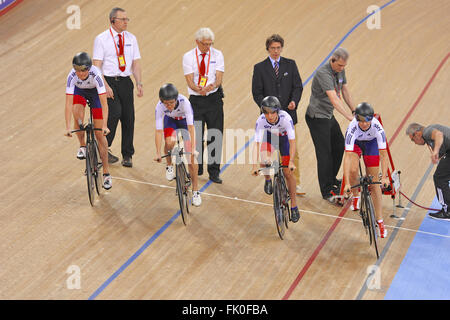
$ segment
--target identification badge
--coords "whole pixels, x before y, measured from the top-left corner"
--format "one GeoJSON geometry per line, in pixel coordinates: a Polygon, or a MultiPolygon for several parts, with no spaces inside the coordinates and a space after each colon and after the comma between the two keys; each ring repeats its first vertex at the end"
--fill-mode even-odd
{"type": "Polygon", "coordinates": [[[125,67],[126,65],[125,59],[123,55],[119,55],[118,58],[119,63],[119,67],[125,67]]]}
{"type": "Polygon", "coordinates": [[[205,76],[200,75],[199,78],[199,86],[204,87],[206,86],[207,80],[208,78],[205,76]]]}

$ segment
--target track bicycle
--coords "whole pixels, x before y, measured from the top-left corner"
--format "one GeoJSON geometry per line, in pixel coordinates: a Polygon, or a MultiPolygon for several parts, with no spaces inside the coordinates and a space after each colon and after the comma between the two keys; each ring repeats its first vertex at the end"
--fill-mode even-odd
{"type": "Polygon", "coordinates": [[[374,244],[375,251],[378,259],[379,258],[378,243],[378,235],[376,231],[376,227],[375,211],[373,202],[370,190],[370,185],[374,185],[381,184],[381,182],[374,182],[372,176],[368,175],[363,176],[361,167],[361,163],[359,163],[360,179],[360,183],[351,187],[352,189],[357,188],[361,188],[360,203],[360,209],[359,213],[361,217],[366,233],[369,237],[369,245],[374,244]]]}
{"type": "MultiPolygon", "coordinates": [[[[86,132],[86,168],[85,173],[87,180],[88,195],[91,206],[94,206],[95,194],[100,195],[101,185],[102,187],[101,175],[100,173],[102,165],[99,154],[99,150],[97,141],[95,137],[95,131],[102,131],[102,128],[95,128],[93,122],[92,108],[89,108],[90,112],[88,123],[85,125],[83,125],[80,119],[78,122],[80,129],[74,130],[70,132],[73,133],[84,131],[86,132]]],[[[89,107],[90,105],[88,100],[89,107]]]]}
{"type": "Polygon", "coordinates": [[[180,143],[180,139],[179,135],[182,133],[177,132],[177,142],[174,148],[168,151],[168,154],[161,157],[162,158],[171,156],[175,156],[176,190],[176,195],[178,196],[180,211],[184,225],[187,225],[188,220],[190,192],[189,188],[191,185],[191,178],[186,168],[184,161],[184,155],[190,155],[190,152],[185,152],[183,148],[180,143]]]}
{"type": "Polygon", "coordinates": [[[280,156],[278,152],[278,159],[270,163],[266,163],[264,168],[257,171],[263,171],[269,169],[274,169],[273,190],[273,205],[276,225],[278,234],[280,239],[284,240],[285,231],[288,227],[288,222],[291,221],[290,204],[290,195],[286,183],[285,177],[283,172],[283,168],[287,168],[289,166],[281,165],[280,156]]]}

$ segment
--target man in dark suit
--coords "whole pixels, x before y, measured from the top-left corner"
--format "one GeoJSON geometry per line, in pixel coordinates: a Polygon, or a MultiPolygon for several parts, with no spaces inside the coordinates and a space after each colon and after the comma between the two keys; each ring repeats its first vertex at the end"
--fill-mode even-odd
{"type": "MultiPolygon", "coordinates": [[[[274,34],[266,39],[266,49],[269,54],[268,58],[256,64],[254,67],[252,82],[252,92],[254,100],[259,108],[265,96],[276,96],[280,101],[282,110],[287,111],[293,120],[295,126],[297,123],[297,109],[303,90],[302,82],[295,60],[281,57],[281,53],[284,46],[284,40],[279,34],[274,34]]],[[[294,159],[294,164],[296,168],[295,173],[297,184],[296,190],[298,195],[305,195],[300,186],[300,172],[298,151],[296,151],[294,159]]],[[[296,127],[296,136],[298,137],[297,125],[296,127]]]]}

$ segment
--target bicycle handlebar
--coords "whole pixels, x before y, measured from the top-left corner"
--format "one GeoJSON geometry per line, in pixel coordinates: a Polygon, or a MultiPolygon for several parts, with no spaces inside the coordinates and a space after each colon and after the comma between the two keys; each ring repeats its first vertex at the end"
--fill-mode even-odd
{"type": "MultiPolygon", "coordinates": [[[[69,131],[72,133],[80,132],[83,131],[87,131],[89,126],[90,125],[83,126],[85,125],[80,124],[80,129],[69,131]]],[[[97,131],[102,131],[102,128],[92,128],[92,130],[97,131]]]]}
{"type": "Polygon", "coordinates": [[[369,185],[380,184],[382,183],[377,181],[373,182],[372,179],[372,177],[369,177],[365,176],[361,178],[360,179],[360,183],[356,185],[352,186],[351,185],[351,189],[357,188],[362,186],[365,185],[369,185]]]}
{"type": "MultiPolygon", "coordinates": [[[[185,154],[193,154],[190,152],[185,152],[182,147],[179,152],[178,150],[178,155],[181,156],[185,154]]],[[[168,152],[169,153],[163,156],[161,156],[161,159],[171,156],[172,156],[172,153],[170,149],[168,152]]]]}

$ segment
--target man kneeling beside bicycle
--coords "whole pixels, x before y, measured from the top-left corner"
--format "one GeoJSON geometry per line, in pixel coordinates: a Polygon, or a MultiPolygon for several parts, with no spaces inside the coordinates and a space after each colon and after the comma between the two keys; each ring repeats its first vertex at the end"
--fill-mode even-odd
{"type": "MultiPolygon", "coordinates": [[[[376,178],[379,173],[379,166],[381,158],[381,185],[386,187],[390,185],[387,171],[388,169],[388,157],[386,147],[386,139],[385,132],[380,122],[374,116],[374,110],[370,104],[364,102],[359,104],[355,110],[355,117],[350,123],[347,129],[345,137],[344,171],[345,183],[344,192],[348,195],[353,194],[351,209],[355,211],[359,210],[359,192],[355,187],[352,191],[350,186],[358,184],[359,166],[360,157],[362,153],[366,169],[366,174],[376,178]]],[[[376,218],[381,238],[387,237],[387,231],[384,226],[382,210],[382,189],[377,185],[371,185],[371,193],[373,197],[376,218]]]]}
{"type": "MultiPolygon", "coordinates": [[[[201,206],[201,197],[198,188],[198,164],[195,163],[195,128],[193,122],[193,112],[192,107],[188,99],[184,96],[178,93],[177,88],[172,84],[168,83],[163,85],[160,89],[159,94],[160,101],[158,103],[155,110],[156,126],[155,140],[157,157],[154,160],[158,162],[162,162],[161,152],[162,136],[164,135],[165,141],[164,152],[166,154],[173,149],[177,140],[176,134],[177,130],[181,131],[186,152],[191,154],[188,158],[188,163],[189,173],[192,179],[193,188],[192,189],[193,193],[192,204],[195,206],[201,206]]],[[[170,181],[174,179],[175,175],[172,163],[172,159],[170,156],[165,158],[167,162],[166,171],[166,178],[170,181]]]]}
{"type": "MultiPolygon", "coordinates": [[[[257,176],[258,174],[257,164],[259,158],[261,158],[260,167],[264,168],[271,158],[272,153],[274,149],[278,149],[281,156],[281,165],[288,167],[282,169],[286,179],[291,201],[291,207],[292,221],[297,222],[300,217],[296,202],[296,179],[292,172],[296,169],[293,162],[296,144],[295,135],[295,131],[292,119],[288,113],[282,110],[278,98],[274,96],[266,96],[261,103],[261,111],[263,114],[257,119],[255,131],[255,142],[254,146],[252,175],[257,176]],[[272,140],[278,140],[277,142],[272,140]]],[[[264,192],[270,195],[273,191],[272,181],[270,175],[265,175],[265,179],[264,192]]]]}

